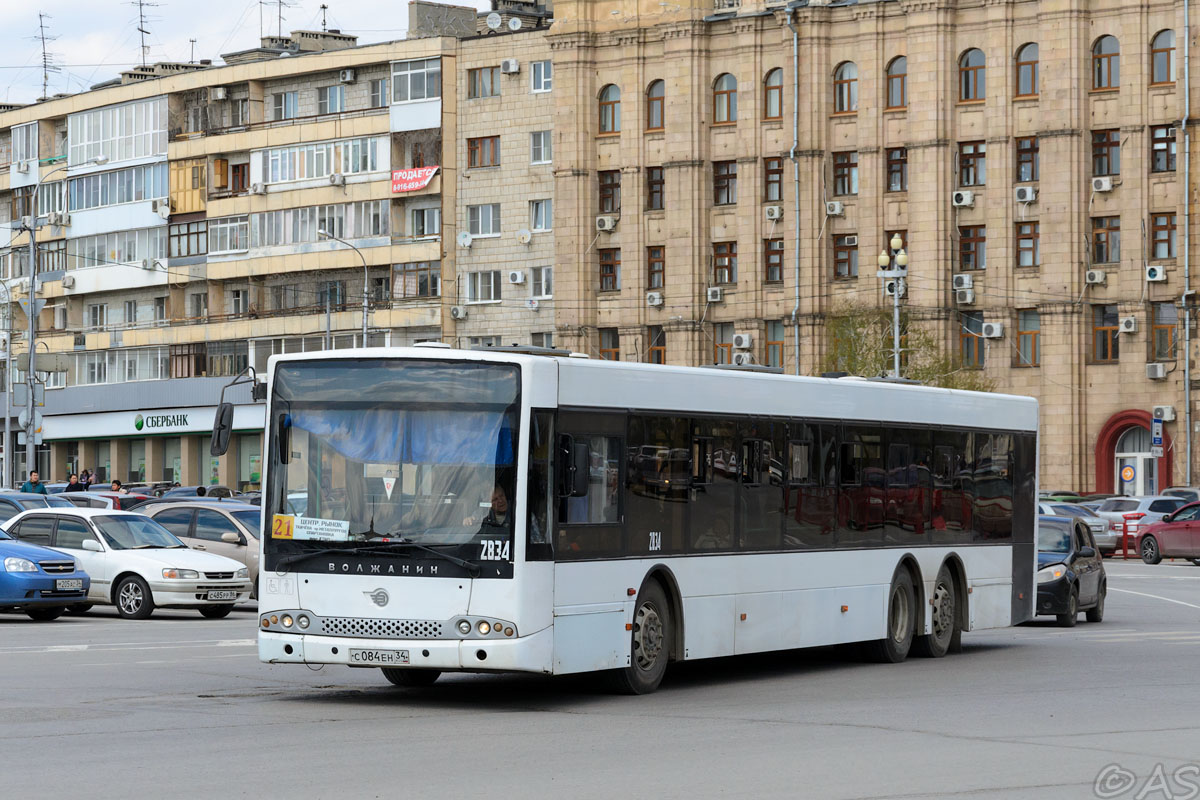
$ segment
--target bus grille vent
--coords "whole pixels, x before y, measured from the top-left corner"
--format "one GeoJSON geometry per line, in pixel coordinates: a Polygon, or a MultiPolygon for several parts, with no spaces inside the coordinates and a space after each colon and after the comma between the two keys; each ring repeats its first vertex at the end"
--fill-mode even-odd
{"type": "Polygon", "coordinates": [[[365,638],[427,639],[436,639],[445,638],[442,621],[424,620],[327,617],[320,620],[318,634],[335,635],[365,638]]]}

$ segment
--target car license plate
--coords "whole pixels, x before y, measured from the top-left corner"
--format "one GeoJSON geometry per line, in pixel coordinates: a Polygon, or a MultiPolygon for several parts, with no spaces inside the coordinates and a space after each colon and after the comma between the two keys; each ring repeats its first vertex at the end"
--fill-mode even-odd
{"type": "Polygon", "coordinates": [[[391,650],[371,649],[349,648],[349,664],[382,666],[397,665],[409,665],[409,650],[391,650]]]}
{"type": "Polygon", "coordinates": [[[81,591],[83,588],[83,579],[57,579],[55,582],[55,588],[59,591],[72,591],[70,590],[81,591]]]}
{"type": "Polygon", "coordinates": [[[237,592],[229,590],[210,590],[207,595],[207,600],[235,600],[237,597],[237,592]]]}

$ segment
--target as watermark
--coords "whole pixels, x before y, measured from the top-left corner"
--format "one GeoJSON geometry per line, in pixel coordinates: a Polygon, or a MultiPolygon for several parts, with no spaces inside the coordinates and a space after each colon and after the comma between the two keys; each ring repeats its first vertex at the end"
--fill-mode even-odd
{"type": "Polygon", "coordinates": [[[1148,776],[1141,777],[1119,764],[1113,763],[1102,768],[1096,776],[1093,785],[1094,796],[1106,800],[1125,798],[1132,800],[1197,800],[1200,796],[1200,764],[1185,764],[1169,770],[1161,763],[1155,764],[1148,776]]]}

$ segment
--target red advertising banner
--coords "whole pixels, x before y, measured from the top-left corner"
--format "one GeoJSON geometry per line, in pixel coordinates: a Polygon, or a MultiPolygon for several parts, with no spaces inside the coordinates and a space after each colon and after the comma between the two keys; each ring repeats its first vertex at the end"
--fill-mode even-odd
{"type": "Polygon", "coordinates": [[[401,193],[421,190],[427,187],[438,170],[438,166],[393,170],[391,189],[392,193],[401,193]]]}

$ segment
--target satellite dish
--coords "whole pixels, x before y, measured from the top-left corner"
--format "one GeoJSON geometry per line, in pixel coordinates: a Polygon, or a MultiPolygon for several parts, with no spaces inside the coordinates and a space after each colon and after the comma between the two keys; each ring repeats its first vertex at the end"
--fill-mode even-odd
{"type": "Polygon", "coordinates": [[[486,18],[486,25],[492,30],[497,30],[501,27],[502,21],[501,15],[496,12],[490,12],[486,18]]]}
{"type": "Polygon", "coordinates": [[[514,17],[509,19],[508,26],[511,32],[515,32],[520,30],[522,26],[522,21],[518,18],[514,17]]]}
{"type": "Polygon", "coordinates": [[[473,240],[472,235],[466,231],[462,231],[457,234],[456,240],[459,246],[465,248],[471,247],[473,240]]]}
{"type": "Polygon", "coordinates": [[[522,244],[529,244],[532,238],[531,231],[525,229],[521,229],[516,234],[517,241],[522,244]]]}

